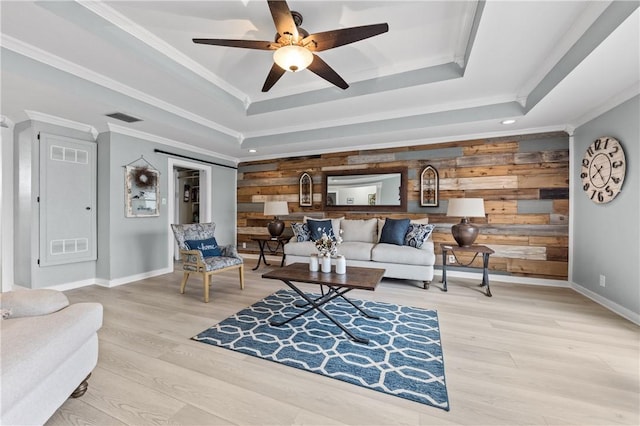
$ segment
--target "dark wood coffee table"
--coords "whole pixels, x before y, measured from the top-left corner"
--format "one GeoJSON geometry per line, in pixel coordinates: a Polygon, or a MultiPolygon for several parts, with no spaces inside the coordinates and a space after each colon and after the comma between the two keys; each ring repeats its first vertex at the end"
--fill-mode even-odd
{"type": "Polygon", "coordinates": [[[296,304],[297,307],[306,309],[292,317],[282,321],[271,321],[270,324],[274,326],[281,326],[313,310],[319,311],[348,335],[353,340],[360,343],[368,344],[369,340],[355,335],[321,306],[339,297],[346,301],[368,318],[379,319],[379,317],[371,314],[356,305],[350,300],[346,298],[345,294],[354,289],[374,291],[385,273],[384,269],[358,267],[347,266],[346,274],[315,272],[309,271],[309,265],[305,263],[294,263],[278,269],[273,270],[262,275],[262,278],[281,280],[306,301],[301,304],[296,304]],[[322,295],[314,299],[310,297],[297,287],[293,282],[317,284],[321,285],[322,295]],[[323,286],[327,286],[329,290],[325,294],[323,286]]]}

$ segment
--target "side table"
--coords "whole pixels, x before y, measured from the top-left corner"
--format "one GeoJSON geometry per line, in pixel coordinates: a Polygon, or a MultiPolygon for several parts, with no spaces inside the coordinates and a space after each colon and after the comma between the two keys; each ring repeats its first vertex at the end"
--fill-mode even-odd
{"type": "Polygon", "coordinates": [[[483,287],[487,286],[485,295],[488,297],[492,297],[489,284],[488,269],[490,255],[496,253],[490,248],[483,245],[474,245],[465,247],[449,244],[441,244],[442,256],[442,279],[443,287],[441,290],[446,292],[447,290],[446,267],[447,269],[447,252],[451,252],[455,255],[456,252],[468,252],[475,253],[474,258],[467,264],[462,264],[456,259],[456,264],[465,267],[469,266],[478,255],[482,253],[483,259],[483,272],[482,283],[478,286],[483,287]]]}
{"type": "Polygon", "coordinates": [[[279,249],[282,249],[282,254],[281,267],[284,266],[285,256],[284,250],[284,246],[291,237],[284,236],[272,237],[268,235],[259,235],[253,236],[250,239],[257,242],[259,246],[260,252],[257,265],[251,270],[258,270],[261,262],[264,262],[265,266],[270,266],[266,259],[265,254],[265,246],[269,252],[269,253],[273,255],[277,253],[279,249]],[[277,244],[273,250],[269,244],[270,242],[274,242],[277,244]]]}

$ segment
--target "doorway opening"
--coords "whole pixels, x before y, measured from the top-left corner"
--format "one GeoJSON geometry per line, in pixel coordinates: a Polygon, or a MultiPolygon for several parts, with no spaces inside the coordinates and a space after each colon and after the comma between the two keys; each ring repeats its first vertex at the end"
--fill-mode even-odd
{"type": "MultiPolygon", "coordinates": [[[[211,221],[212,185],[212,171],[211,166],[191,161],[173,158],[168,158],[168,170],[170,174],[168,181],[168,225],[182,223],[205,223],[211,221]]],[[[169,248],[168,267],[172,265],[174,260],[180,260],[179,249],[172,232],[169,228],[169,248]]]]}
{"type": "Polygon", "coordinates": [[[174,215],[175,219],[174,223],[183,224],[200,223],[200,177],[201,171],[177,166],[174,170],[174,179],[176,180],[175,209],[174,215]]]}

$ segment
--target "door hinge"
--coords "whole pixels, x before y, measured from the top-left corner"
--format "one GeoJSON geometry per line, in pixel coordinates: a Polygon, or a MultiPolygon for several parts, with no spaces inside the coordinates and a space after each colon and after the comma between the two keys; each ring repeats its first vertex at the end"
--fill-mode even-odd
{"type": "Polygon", "coordinates": [[[40,140],[40,133],[37,134],[37,139],[40,140]]]}
{"type": "Polygon", "coordinates": [[[40,196],[37,196],[37,201],[39,204],[40,200],[40,196]]]}
{"type": "Polygon", "coordinates": [[[37,259],[37,264],[40,265],[40,259],[37,259]]]}

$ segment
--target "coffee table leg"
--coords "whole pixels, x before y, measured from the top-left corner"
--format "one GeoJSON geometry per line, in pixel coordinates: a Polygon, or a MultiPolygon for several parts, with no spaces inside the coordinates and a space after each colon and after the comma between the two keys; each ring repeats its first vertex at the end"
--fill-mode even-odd
{"type": "MultiPolygon", "coordinates": [[[[307,309],[284,321],[270,321],[270,324],[274,326],[281,326],[303,315],[312,310],[316,309],[348,335],[353,340],[359,343],[367,344],[369,343],[369,339],[362,338],[355,335],[348,329],[333,317],[321,306],[338,297],[342,297],[346,300],[342,295],[351,289],[347,289],[345,292],[341,293],[336,292],[332,287],[332,291],[319,299],[321,303],[319,304],[308,296],[289,281],[282,280],[284,283],[292,289],[299,295],[308,302],[311,306],[307,309]]],[[[356,306],[357,309],[368,316],[365,312],[356,306]]]]}

